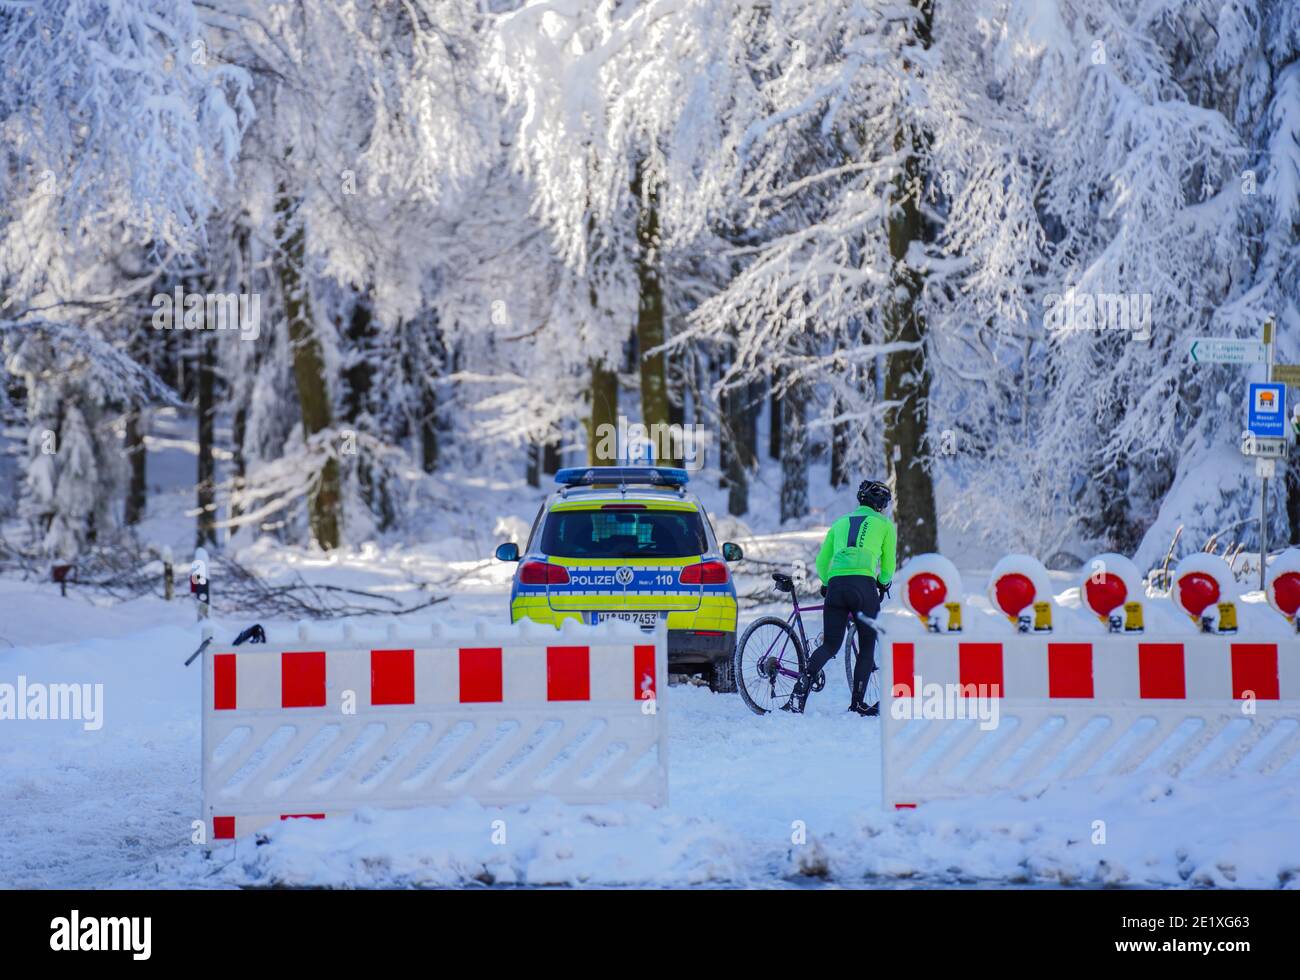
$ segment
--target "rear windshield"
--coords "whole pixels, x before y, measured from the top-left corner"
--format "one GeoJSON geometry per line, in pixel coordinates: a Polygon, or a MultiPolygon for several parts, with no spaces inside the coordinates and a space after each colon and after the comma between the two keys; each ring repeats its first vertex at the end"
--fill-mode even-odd
{"type": "Polygon", "coordinates": [[[684,558],[700,555],[707,550],[707,539],[699,513],[694,511],[638,510],[565,510],[551,513],[544,524],[540,549],[546,555],[569,558],[617,559],[652,558],[684,558]]]}

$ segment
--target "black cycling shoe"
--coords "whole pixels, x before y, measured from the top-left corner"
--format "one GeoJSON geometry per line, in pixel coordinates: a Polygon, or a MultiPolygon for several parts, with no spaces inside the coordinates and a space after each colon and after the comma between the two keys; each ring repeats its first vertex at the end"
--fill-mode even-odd
{"type": "Polygon", "coordinates": [[[805,674],[801,674],[796,682],[787,703],[779,710],[803,714],[812,685],[812,679],[805,674]]]}
{"type": "Polygon", "coordinates": [[[879,716],[879,704],[867,705],[865,700],[867,681],[861,680],[854,683],[852,692],[851,703],[848,710],[863,716],[879,716]]]}

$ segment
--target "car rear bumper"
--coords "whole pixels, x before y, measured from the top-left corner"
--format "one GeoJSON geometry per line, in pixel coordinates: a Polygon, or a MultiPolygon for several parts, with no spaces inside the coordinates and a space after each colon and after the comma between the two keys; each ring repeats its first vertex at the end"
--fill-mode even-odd
{"type": "MultiPolygon", "coordinates": [[[[667,612],[668,622],[674,624],[667,629],[668,663],[700,667],[726,660],[732,656],[736,640],[736,620],[734,604],[726,605],[719,604],[717,608],[690,613],[667,612]],[[680,615],[687,625],[673,620],[680,615]]],[[[546,606],[544,600],[538,602],[516,598],[512,604],[511,622],[527,619],[557,627],[566,619],[589,623],[590,611],[575,611],[557,612],[546,606]]]]}
{"type": "Polygon", "coordinates": [[[733,653],[736,637],[734,632],[711,630],[668,629],[667,645],[669,664],[704,665],[730,659],[733,653]]]}

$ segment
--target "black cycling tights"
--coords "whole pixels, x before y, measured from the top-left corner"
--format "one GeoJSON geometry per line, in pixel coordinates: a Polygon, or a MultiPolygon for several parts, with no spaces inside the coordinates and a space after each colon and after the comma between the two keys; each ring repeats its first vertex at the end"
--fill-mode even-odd
{"type": "MultiPolygon", "coordinates": [[[[833,577],[828,584],[823,613],[823,643],[810,657],[808,674],[814,679],[841,647],[849,617],[856,612],[861,612],[874,619],[879,614],[880,598],[875,578],[869,576],[850,575],[833,577]]],[[[854,672],[854,689],[863,688],[875,667],[874,649],[877,631],[861,623],[855,623],[858,633],[858,657],[854,672]]]]}

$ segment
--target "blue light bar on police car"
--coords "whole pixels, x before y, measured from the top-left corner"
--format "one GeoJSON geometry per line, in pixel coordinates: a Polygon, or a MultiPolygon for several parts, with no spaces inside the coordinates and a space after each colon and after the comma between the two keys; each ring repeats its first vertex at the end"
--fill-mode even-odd
{"type": "Polygon", "coordinates": [[[682,487],[689,481],[689,475],[685,469],[668,467],[634,466],[564,467],[556,473],[556,483],[569,487],[603,485],[647,484],[657,486],[682,487]]]}

